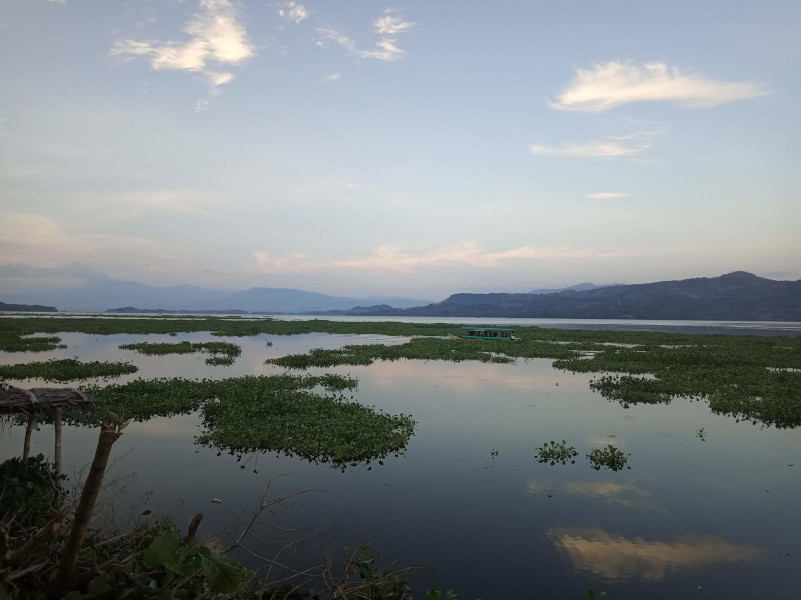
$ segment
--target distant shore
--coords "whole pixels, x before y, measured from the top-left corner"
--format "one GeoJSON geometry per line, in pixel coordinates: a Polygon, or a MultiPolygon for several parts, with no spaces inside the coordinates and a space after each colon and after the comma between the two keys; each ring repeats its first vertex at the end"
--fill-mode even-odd
{"type": "Polygon", "coordinates": [[[579,322],[568,324],[538,325],[546,328],[596,330],[627,331],[645,331],[669,333],[713,335],[742,335],[765,336],[790,336],[794,337],[801,336],[801,324],[784,328],[776,327],[761,327],[757,325],[750,327],[717,326],[705,325],[689,325],[684,323],[679,325],[613,324],[582,324],[579,322]]]}

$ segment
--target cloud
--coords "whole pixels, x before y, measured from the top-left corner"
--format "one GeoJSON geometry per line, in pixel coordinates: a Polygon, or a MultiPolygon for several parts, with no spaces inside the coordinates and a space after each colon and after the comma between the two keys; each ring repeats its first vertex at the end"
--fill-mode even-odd
{"type": "Polygon", "coordinates": [[[403,21],[400,17],[393,15],[391,10],[389,9],[385,12],[385,16],[375,19],[373,24],[375,29],[379,34],[392,35],[408,31],[413,28],[415,24],[411,22],[403,21]]]}
{"type": "Polygon", "coordinates": [[[403,20],[399,17],[394,15],[394,11],[388,9],[383,17],[376,18],[373,23],[374,30],[383,37],[376,42],[375,48],[367,50],[359,48],[354,40],[342,32],[332,29],[323,27],[318,29],[321,38],[316,44],[321,47],[325,47],[331,42],[338,44],[350,55],[362,58],[374,59],[389,62],[402,58],[407,53],[396,45],[396,34],[408,32],[416,24],[403,20]]]}
{"type": "Polygon", "coordinates": [[[222,85],[229,82],[234,79],[233,73],[227,72],[208,72],[207,74],[210,84],[215,90],[217,86],[222,85]]]}
{"type": "Polygon", "coordinates": [[[760,84],[745,82],[729,82],[707,79],[700,75],[683,71],[661,62],[649,62],[640,66],[625,62],[611,61],[595,65],[590,69],[577,69],[575,77],[550,106],[562,110],[601,112],[617,106],[640,101],[671,101],[688,108],[708,108],[734,101],[760,96],[769,92],[760,84]]]}
{"type": "Polygon", "coordinates": [[[376,43],[376,48],[369,50],[363,50],[358,48],[354,40],[353,40],[343,33],[332,29],[324,28],[319,28],[318,31],[322,39],[317,44],[322,47],[327,46],[328,42],[334,42],[344,49],[349,55],[356,56],[360,58],[369,58],[389,62],[397,60],[407,53],[398,47],[393,39],[385,38],[376,43]]]}
{"type": "Polygon", "coordinates": [[[631,194],[620,192],[601,192],[597,193],[587,194],[586,197],[590,199],[597,199],[601,200],[608,199],[613,199],[629,197],[631,194]]]}
{"type": "Polygon", "coordinates": [[[165,244],[141,237],[94,233],[62,225],[59,221],[45,216],[20,213],[5,214],[0,223],[0,254],[6,262],[50,266],[60,265],[70,261],[111,266],[115,268],[136,267],[146,264],[157,268],[180,267],[175,252],[165,244]],[[25,231],[25,236],[19,237],[19,231],[25,231]]]}
{"type": "Polygon", "coordinates": [[[563,143],[558,146],[551,146],[540,144],[534,144],[530,146],[530,152],[535,155],[544,156],[591,158],[616,158],[636,155],[651,147],[651,139],[657,132],[645,132],[619,136],[611,136],[598,140],[593,140],[577,143],[563,143]]]}
{"type": "Polygon", "coordinates": [[[616,257],[618,253],[602,252],[591,249],[576,249],[557,247],[540,247],[528,246],[497,252],[484,251],[478,244],[464,242],[455,245],[416,253],[399,247],[389,246],[380,246],[367,256],[338,260],[324,260],[300,253],[288,254],[277,256],[267,252],[257,251],[252,254],[256,262],[255,271],[270,273],[287,273],[333,271],[383,271],[411,273],[421,269],[451,267],[469,267],[487,269],[507,269],[509,264],[518,261],[533,261],[582,258],[586,259],[616,257]]]}
{"type": "Polygon", "coordinates": [[[149,56],[151,68],[155,70],[181,70],[204,73],[213,92],[219,86],[231,81],[235,76],[229,72],[218,72],[210,68],[210,64],[238,65],[255,54],[253,46],[249,40],[245,28],[239,23],[232,4],[227,0],[201,0],[200,5],[201,9],[187,24],[184,30],[190,37],[189,41],[181,42],[172,41],[161,44],[147,41],[127,40],[118,41],[111,50],[112,55],[149,56]]]}
{"type": "Polygon", "coordinates": [[[282,3],[277,13],[289,21],[298,24],[307,18],[309,14],[307,9],[302,5],[298,4],[293,1],[282,3]]]}
{"type": "Polygon", "coordinates": [[[736,545],[714,536],[687,536],[668,541],[647,540],[613,535],[598,528],[582,529],[555,529],[550,531],[549,535],[559,550],[569,557],[575,569],[608,579],[616,579],[636,577],[654,581],[663,579],[679,571],[719,563],[736,563],[756,560],[763,552],[758,548],[745,545],[736,545]]]}
{"type": "Polygon", "coordinates": [[[631,148],[617,143],[606,141],[591,141],[583,143],[565,143],[557,147],[541,145],[532,145],[530,148],[531,153],[535,155],[555,156],[605,158],[613,158],[630,155],[640,152],[641,148],[631,148]]]}
{"type": "Polygon", "coordinates": [[[323,81],[326,82],[332,82],[337,81],[341,78],[341,74],[337,73],[334,73],[324,77],[323,81]]]}

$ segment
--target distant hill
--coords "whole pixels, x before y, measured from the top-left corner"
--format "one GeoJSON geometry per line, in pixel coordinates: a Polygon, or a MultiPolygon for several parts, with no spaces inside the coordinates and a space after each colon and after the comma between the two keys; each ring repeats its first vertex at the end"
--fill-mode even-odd
{"type": "MultiPolygon", "coordinates": [[[[596,289],[602,287],[609,287],[607,286],[601,286],[588,282],[584,282],[565,288],[559,288],[537,289],[529,291],[528,293],[542,295],[540,294],[559,293],[565,291],[584,291],[592,289],[596,289]]],[[[614,285],[621,285],[619,284],[611,284],[614,285]]]]}
{"type": "Polygon", "coordinates": [[[51,306],[38,305],[20,304],[11,304],[0,302],[0,312],[57,312],[58,308],[51,306]]]}
{"type": "Polygon", "coordinates": [[[425,300],[401,297],[376,297],[358,298],[331,296],[324,294],[296,289],[255,287],[212,300],[204,300],[191,303],[183,308],[195,310],[227,310],[234,309],[255,312],[289,313],[300,314],[318,313],[322,311],[345,310],[361,305],[387,304],[395,308],[407,308],[425,304],[425,300]]]}
{"type": "Polygon", "coordinates": [[[601,287],[582,291],[566,290],[558,293],[538,294],[504,293],[473,294],[463,293],[452,295],[442,302],[400,311],[379,309],[369,314],[361,307],[358,314],[414,316],[603,319],[703,320],[788,321],[801,321],[801,281],[777,281],[759,277],[746,272],[739,271],[712,278],[699,278],[642,284],[601,287]]]}
{"type": "Polygon", "coordinates": [[[0,299],[6,303],[21,304],[54,304],[67,311],[103,312],[110,309],[120,311],[122,307],[142,311],[230,312],[289,313],[301,314],[318,311],[343,310],[360,305],[387,304],[396,308],[405,308],[427,304],[430,300],[383,296],[360,298],[337,297],[296,289],[257,287],[240,291],[222,290],[189,285],[153,286],[131,281],[120,281],[79,263],[53,268],[39,268],[21,264],[0,266],[0,278],[24,277],[41,280],[47,277],[57,280],[69,280],[69,283],[40,286],[34,291],[9,291],[17,288],[8,285],[9,293],[0,289],[0,299]]]}

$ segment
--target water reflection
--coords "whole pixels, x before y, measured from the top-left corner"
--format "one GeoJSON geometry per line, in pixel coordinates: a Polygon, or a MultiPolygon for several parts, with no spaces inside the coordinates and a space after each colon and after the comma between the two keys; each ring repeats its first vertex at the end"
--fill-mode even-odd
{"type": "Polygon", "coordinates": [[[488,383],[496,383],[508,388],[541,392],[553,392],[561,386],[563,391],[570,390],[586,390],[589,376],[564,373],[552,368],[550,359],[518,359],[518,364],[497,364],[472,361],[463,363],[451,363],[440,361],[405,360],[388,362],[379,360],[369,366],[370,373],[380,387],[391,388],[397,385],[398,380],[414,380],[434,383],[438,387],[444,387],[464,392],[473,392],[483,387],[488,383]],[[434,368],[424,368],[430,362],[435,362],[434,368]]]}
{"type": "Polygon", "coordinates": [[[550,531],[549,535],[560,552],[570,559],[575,570],[587,572],[606,579],[625,579],[636,578],[657,581],[683,570],[697,568],[717,563],[753,562],[762,554],[762,550],[753,546],[733,544],[715,536],[687,536],[668,541],[647,540],[614,535],[599,528],[573,529],[556,528],[550,531]]]}
{"type": "Polygon", "coordinates": [[[558,494],[582,496],[622,505],[629,508],[663,512],[662,507],[655,501],[650,492],[632,483],[618,483],[606,481],[591,482],[574,480],[570,481],[541,481],[533,480],[528,482],[526,488],[528,493],[534,496],[539,496],[545,494],[558,494]]]}

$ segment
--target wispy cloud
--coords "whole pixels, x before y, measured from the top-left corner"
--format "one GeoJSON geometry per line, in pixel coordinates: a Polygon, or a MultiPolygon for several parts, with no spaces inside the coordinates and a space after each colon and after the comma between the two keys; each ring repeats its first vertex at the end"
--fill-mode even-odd
{"type": "Polygon", "coordinates": [[[237,65],[254,55],[254,50],[244,27],[238,20],[233,5],[227,0],[200,0],[200,10],[187,24],[184,30],[190,37],[186,42],[169,41],[164,44],[150,41],[126,40],[118,41],[111,50],[113,55],[149,56],[151,68],[155,70],[182,70],[201,73],[205,75],[213,92],[219,86],[229,82],[235,77],[232,73],[215,71],[210,65],[237,65]]]}
{"type": "Polygon", "coordinates": [[[546,156],[592,158],[616,158],[636,155],[651,147],[651,139],[662,132],[640,132],[619,136],[608,136],[602,139],[582,142],[573,142],[563,143],[557,146],[552,146],[540,144],[534,144],[530,146],[530,152],[535,155],[546,156]]]}
{"type": "Polygon", "coordinates": [[[408,31],[413,28],[414,23],[402,20],[400,17],[395,15],[393,10],[387,9],[384,16],[376,19],[373,24],[375,29],[379,34],[392,35],[408,31]]]}
{"type": "Polygon", "coordinates": [[[641,151],[644,148],[638,148],[628,147],[621,144],[606,140],[602,141],[598,140],[581,143],[564,143],[559,146],[531,145],[530,149],[531,153],[535,155],[575,157],[606,158],[613,158],[635,154],[641,151]]]}
{"type": "Polygon", "coordinates": [[[621,192],[601,192],[597,193],[587,194],[586,198],[592,199],[596,199],[600,200],[611,199],[625,198],[630,196],[630,194],[621,192]]]}
{"type": "Polygon", "coordinates": [[[337,73],[335,73],[327,76],[323,78],[324,83],[325,82],[333,82],[337,81],[341,78],[341,74],[337,73]]]}
{"type": "Polygon", "coordinates": [[[661,62],[651,62],[639,65],[618,61],[594,64],[591,69],[577,69],[575,77],[551,105],[555,109],[594,112],[601,112],[614,107],[634,102],[649,101],[671,101],[688,108],[708,108],[734,101],[763,95],[769,92],[763,85],[750,82],[730,82],[708,79],[701,75],[681,70],[661,62]]]}
{"type": "Polygon", "coordinates": [[[378,34],[384,36],[376,42],[375,48],[369,49],[361,49],[352,38],[337,30],[322,27],[317,30],[320,36],[317,46],[325,47],[332,42],[343,48],[348,54],[356,57],[380,60],[390,62],[401,58],[407,53],[397,45],[396,35],[411,30],[415,24],[411,22],[402,20],[393,10],[387,9],[382,17],[376,18],[373,23],[373,27],[378,34]]]}
{"type": "Polygon", "coordinates": [[[615,252],[603,252],[593,249],[523,246],[519,248],[494,252],[485,250],[477,243],[463,242],[456,245],[419,251],[414,251],[395,246],[381,246],[374,249],[370,255],[340,260],[327,260],[300,253],[277,255],[261,251],[252,253],[256,263],[255,271],[273,273],[288,273],[334,271],[384,271],[410,273],[423,269],[461,266],[486,269],[503,269],[512,266],[515,262],[583,258],[606,258],[620,256],[615,252]]]}
{"type": "Polygon", "coordinates": [[[298,24],[310,16],[306,7],[293,1],[289,1],[281,4],[278,11],[279,15],[291,22],[298,24]]]}

